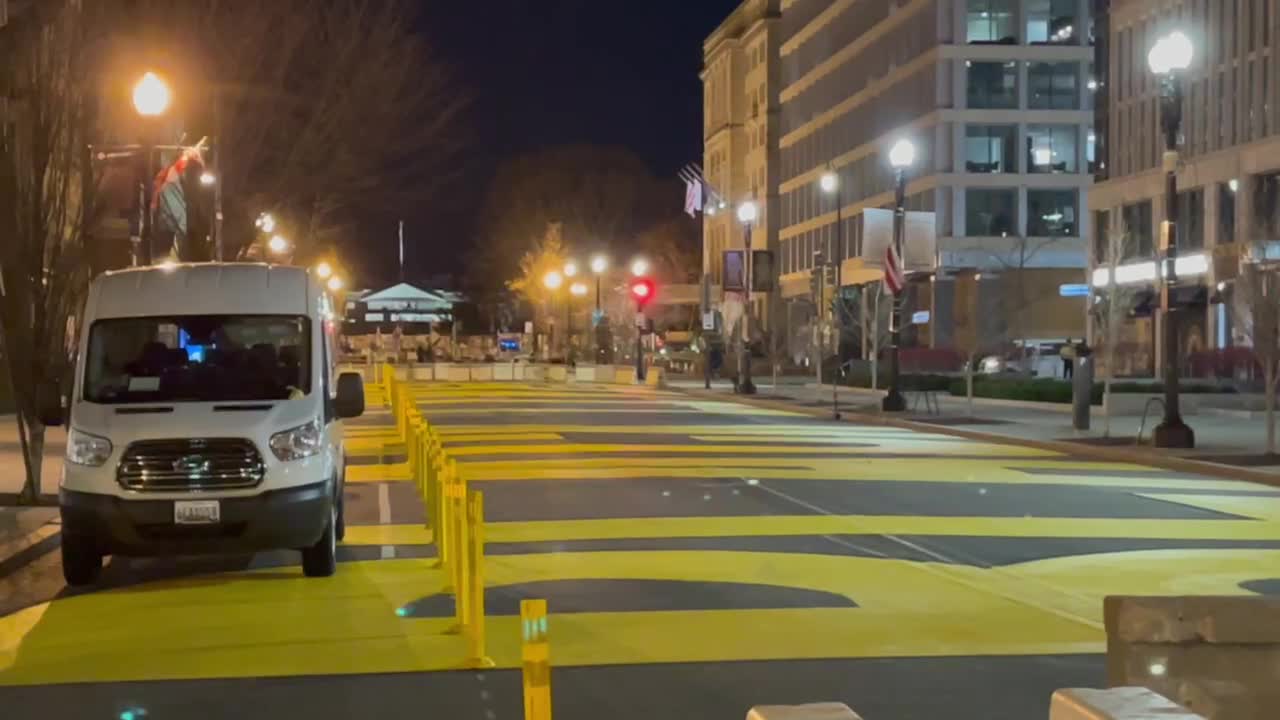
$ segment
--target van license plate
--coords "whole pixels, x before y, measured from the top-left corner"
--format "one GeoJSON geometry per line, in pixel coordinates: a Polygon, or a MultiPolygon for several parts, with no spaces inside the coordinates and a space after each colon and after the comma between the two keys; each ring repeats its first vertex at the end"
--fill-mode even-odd
{"type": "Polygon", "coordinates": [[[216,500],[203,500],[199,501],[175,501],[174,508],[174,522],[179,525],[208,524],[215,524],[220,522],[220,502],[216,500]]]}

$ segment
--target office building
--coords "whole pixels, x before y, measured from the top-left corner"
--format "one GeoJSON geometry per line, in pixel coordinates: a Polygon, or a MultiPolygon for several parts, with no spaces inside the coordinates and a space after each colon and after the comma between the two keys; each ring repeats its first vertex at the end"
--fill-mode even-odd
{"type": "MultiPolygon", "coordinates": [[[[1091,11],[1084,0],[779,0],[776,19],[763,21],[777,54],[760,60],[770,78],[762,107],[768,129],[756,156],[767,158],[763,185],[749,175],[747,158],[752,140],[744,116],[741,135],[748,148],[707,135],[707,166],[732,168],[730,188],[753,187],[771,202],[767,222],[776,227],[781,296],[797,307],[806,307],[815,253],[840,262],[846,286],[878,278],[880,258],[863,258],[864,211],[893,205],[893,174],[886,158],[888,148],[898,137],[909,137],[917,147],[916,162],[908,174],[907,209],[935,213],[938,273],[935,282],[914,285],[910,303],[933,313],[914,341],[945,348],[954,341],[956,318],[1008,316],[999,323],[1021,339],[1078,337],[1083,331],[1083,300],[1058,298],[1059,285],[1085,281],[1088,194],[1093,161],[1091,11]],[[836,197],[821,190],[818,180],[829,171],[839,176],[842,229],[837,231],[836,197]],[[1000,280],[1013,275],[1036,293],[1014,301],[1000,280]],[[957,293],[975,307],[954,309],[957,293]]],[[[714,261],[722,227],[708,222],[708,261],[714,261]]],[[[703,82],[717,78],[710,54],[703,82]]],[[[750,97],[744,82],[734,96],[750,97]]]]}
{"type": "MultiPolygon", "coordinates": [[[[1160,81],[1148,67],[1147,54],[1157,38],[1177,28],[1190,37],[1194,50],[1190,67],[1184,72],[1176,221],[1181,282],[1201,291],[1181,294],[1188,305],[1175,315],[1183,360],[1248,343],[1240,321],[1248,309],[1239,307],[1232,290],[1242,262],[1280,255],[1280,122],[1275,99],[1280,96],[1280,61],[1272,48],[1277,7],[1273,0],[1099,0],[1099,79],[1104,85],[1098,104],[1098,174],[1088,202],[1095,226],[1090,260],[1093,266],[1106,265],[1106,248],[1118,237],[1126,247],[1126,264],[1150,264],[1159,249],[1159,230],[1165,215],[1164,137],[1160,129],[1160,81]]],[[[1163,366],[1162,315],[1139,308],[1138,317],[1125,324],[1119,341],[1123,363],[1116,368],[1121,375],[1154,375],[1163,366]]],[[[1201,375],[1194,362],[1183,367],[1201,375]]],[[[1139,284],[1154,291],[1150,280],[1139,284]]]]}

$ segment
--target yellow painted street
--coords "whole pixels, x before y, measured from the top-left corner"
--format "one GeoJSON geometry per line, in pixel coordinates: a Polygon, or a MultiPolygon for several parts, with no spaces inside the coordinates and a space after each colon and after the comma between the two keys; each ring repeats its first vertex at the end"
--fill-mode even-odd
{"type": "Polygon", "coordinates": [[[484,600],[491,689],[480,693],[464,669],[469,659],[468,633],[453,633],[455,609],[407,439],[390,411],[377,409],[347,426],[347,532],[334,578],[305,579],[287,551],[226,559],[110,560],[102,587],[85,593],[51,585],[43,596],[0,617],[0,692],[34,702],[66,691],[92,704],[96,689],[126,682],[142,707],[161,706],[178,692],[248,701],[251,683],[296,680],[347,689],[342,697],[415,697],[434,708],[518,716],[521,599],[546,598],[557,711],[570,719],[596,717],[603,702],[612,717],[740,717],[755,701],[841,699],[873,716],[921,717],[961,696],[1003,693],[999,718],[1032,717],[1056,687],[1102,682],[1102,598],[1115,594],[1246,594],[1274,591],[1280,558],[1280,492],[1272,488],[861,422],[833,423],[794,413],[646,388],[575,385],[417,383],[404,390],[467,486],[484,494],[484,600]]]}

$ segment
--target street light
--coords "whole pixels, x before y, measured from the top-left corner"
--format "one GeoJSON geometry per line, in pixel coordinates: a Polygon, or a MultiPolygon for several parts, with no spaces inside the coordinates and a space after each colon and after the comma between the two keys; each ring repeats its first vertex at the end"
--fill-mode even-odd
{"type": "Polygon", "coordinates": [[[586,285],[580,282],[574,282],[570,287],[570,293],[576,297],[583,297],[588,293],[588,289],[586,285]]]}
{"type": "Polygon", "coordinates": [[[758,209],[755,201],[747,200],[737,207],[737,217],[744,228],[744,293],[743,336],[740,340],[739,353],[739,379],[736,390],[741,394],[748,395],[755,394],[756,389],[751,377],[751,364],[749,344],[751,337],[752,297],[752,252],[751,248],[752,228],[758,217],[758,209]]]}
{"type": "MultiPolygon", "coordinates": [[[[836,246],[833,255],[829,260],[833,266],[833,296],[839,297],[840,289],[840,270],[845,251],[844,247],[841,187],[837,173],[829,170],[820,178],[820,186],[824,193],[833,195],[836,208],[836,246]]],[[[839,420],[841,416],[838,407],[838,388],[841,366],[840,331],[833,331],[836,348],[836,367],[834,368],[832,388],[832,414],[834,420],[839,420]]],[[[818,352],[817,379],[819,386],[822,382],[821,371],[822,348],[818,352]]],[[[834,308],[825,309],[831,313],[833,324],[841,321],[834,308]]],[[[825,272],[815,266],[814,272],[823,271],[822,279],[825,279],[825,272]]],[[[821,303],[824,298],[820,298],[817,302],[821,303]]]]}
{"type": "Polygon", "coordinates": [[[170,88],[160,77],[153,72],[147,72],[138,80],[133,89],[132,99],[136,110],[141,116],[152,117],[161,115],[168,109],[172,99],[170,88]]]}
{"type": "Polygon", "coordinates": [[[557,271],[553,270],[547,272],[543,278],[544,287],[550,290],[557,290],[563,283],[563,275],[557,271]]]}
{"type": "Polygon", "coordinates": [[[132,99],[135,110],[144,119],[140,152],[143,162],[143,174],[139,181],[142,187],[141,219],[139,236],[140,246],[135,255],[139,262],[151,263],[158,255],[152,246],[152,226],[151,207],[153,199],[154,153],[154,137],[155,129],[150,121],[165,113],[171,104],[172,96],[168,86],[155,72],[146,72],[133,87],[132,99]]]}
{"type": "Polygon", "coordinates": [[[269,213],[264,212],[259,214],[255,221],[255,227],[256,227],[265,233],[273,232],[275,225],[275,218],[269,213]]]}
{"type": "Polygon", "coordinates": [[[636,277],[645,276],[649,271],[649,262],[644,258],[637,258],[632,261],[630,268],[632,275],[636,277]]]}
{"type": "Polygon", "coordinates": [[[216,183],[216,178],[214,174],[206,171],[202,173],[199,179],[200,180],[200,184],[207,187],[212,186],[216,183]]]}
{"type": "Polygon", "coordinates": [[[327,279],[331,277],[333,273],[332,265],[325,261],[321,261],[315,268],[317,276],[323,279],[327,279]]]}
{"type": "Polygon", "coordinates": [[[601,274],[607,270],[609,264],[607,256],[598,254],[593,256],[590,262],[590,267],[592,272],[598,275],[601,274]]]}
{"type": "Polygon", "coordinates": [[[270,238],[268,245],[268,249],[274,254],[281,255],[287,252],[289,245],[288,241],[283,236],[275,235],[270,238]]]}
{"type": "Polygon", "coordinates": [[[336,275],[328,278],[326,285],[331,292],[338,292],[344,287],[344,283],[342,279],[336,275]]]}
{"type": "Polygon", "coordinates": [[[893,297],[891,319],[890,371],[889,388],[882,402],[882,410],[888,412],[900,412],[906,409],[905,399],[901,392],[900,353],[902,314],[900,294],[906,289],[901,280],[906,275],[901,265],[903,256],[905,208],[906,171],[914,163],[916,151],[914,145],[910,140],[904,138],[898,140],[890,149],[888,158],[895,175],[895,208],[893,222],[893,257],[900,266],[892,269],[899,280],[899,286],[893,297]]]}
{"type": "Polygon", "coordinates": [[[565,265],[563,271],[564,276],[571,278],[577,275],[578,271],[578,266],[576,261],[569,260],[565,265]]]}
{"type": "Polygon", "coordinates": [[[1178,333],[1172,294],[1177,282],[1177,171],[1179,156],[1177,144],[1182,117],[1182,74],[1190,65],[1194,52],[1190,39],[1181,31],[1174,31],[1158,39],[1148,54],[1148,63],[1152,72],[1160,77],[1160,119],[1165,141],[1163,164],[1165,175],[1165,217],[1160,238],[1164,267],[1161,289],[1162,328],[1164,341],[1164,415],[1162,421],[1153,431],[1153,446],[1163,448],[1194,448],[1194,433],[1181,417],[1179,403],[1178,333]]]}

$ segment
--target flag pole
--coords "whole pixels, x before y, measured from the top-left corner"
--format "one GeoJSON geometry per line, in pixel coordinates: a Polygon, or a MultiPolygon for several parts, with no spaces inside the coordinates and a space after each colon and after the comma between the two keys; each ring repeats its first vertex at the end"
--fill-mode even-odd
{"type": "Polygon", "coordinates": [[[404,282],[404,221],[400,219],[399,224],[398,236],[399,242],[399,278],[400,282],[404,282]]]}

